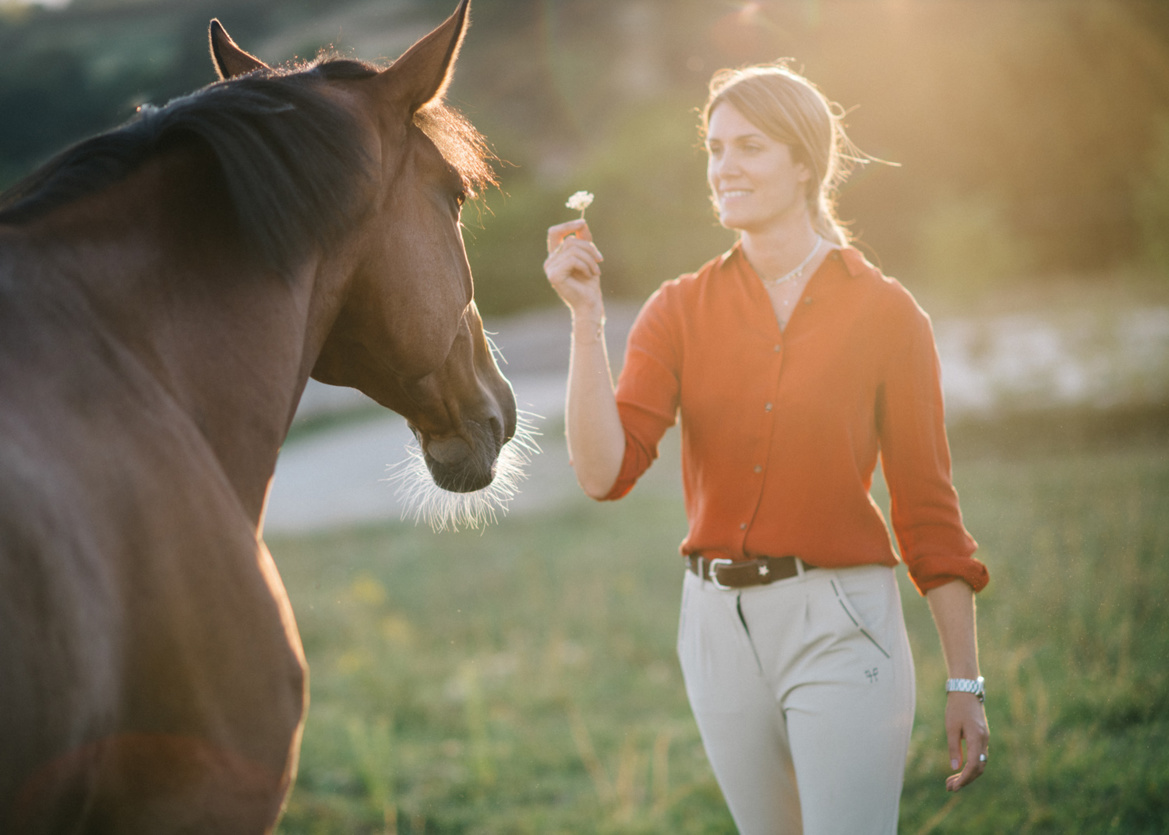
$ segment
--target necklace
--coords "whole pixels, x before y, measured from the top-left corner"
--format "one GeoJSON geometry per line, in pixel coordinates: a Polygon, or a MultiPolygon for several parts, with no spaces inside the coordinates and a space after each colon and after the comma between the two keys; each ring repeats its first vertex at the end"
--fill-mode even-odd
{"type": "Polygon", "coordinates": [[[796,268],[785,274],[776,278],[764,278],[763,282],[768,285],[774,287],[801,276],[804,270],[818,252],[823,241],[822,237],[817,234],[814,246],[807,256],[796,268]]]}

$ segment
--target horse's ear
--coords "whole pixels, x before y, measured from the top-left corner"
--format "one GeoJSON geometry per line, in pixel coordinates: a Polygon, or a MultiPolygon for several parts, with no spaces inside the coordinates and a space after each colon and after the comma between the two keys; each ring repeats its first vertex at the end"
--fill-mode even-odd
{"type": "Polygon", "coordinates": [[[228,34],[218,19],[211,19],[209,30],[210,52],[220,78],[225,80],[257,70],[270,68],[264,62],[241,49],[228,34]]]}
{"type": "Polygon", "coordinates": [[[428,103],[443,96],[452,79],[454,66],[468,23],[469,0],[461,0],[457,9],[447,20],[429,34],[418,41],[388,68],[382,72],[382,83],[388,87],[390,98],[405,107],[410,117],[428,103]]]}

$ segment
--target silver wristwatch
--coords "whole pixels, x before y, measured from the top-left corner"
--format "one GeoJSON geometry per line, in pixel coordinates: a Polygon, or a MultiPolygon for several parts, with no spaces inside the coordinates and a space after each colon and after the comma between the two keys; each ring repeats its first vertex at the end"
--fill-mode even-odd
{"type": "Polygon", "coordinates": [[[945,689],[947,693],[954,692],[961,692],[973,694],[982,702],[985,700],[984,678],[980,676],[976,679],[947,679],[945,685],[945,689]]]}

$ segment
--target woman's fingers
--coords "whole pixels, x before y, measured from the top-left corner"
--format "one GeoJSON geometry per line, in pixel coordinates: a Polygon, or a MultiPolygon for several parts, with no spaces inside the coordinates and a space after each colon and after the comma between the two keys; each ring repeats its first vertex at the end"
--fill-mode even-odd
{"type": "Polygon", "coordinates": [[[597,247],[590,241],[586,241],[573,237],[566,237],[551,251],[547,262],[553,262],[558,257],[577,259],[584,258],[596,265],[603,261],[603,256],[597,247]]]}
{"type": "Polygon", "coordinates": [[[583,218],[551,226],[548,231],[547,244],[548,253],[552,253],[566,238],[573,237],[585,241],[592,241],[591,232],[583,218]]]}
{"type": "Polygon", "coordinates": [[[600,267],[594,259],[581,252],[571,252],[551,256],[544,266],[549,282],[555,286],[559,286],[573,280],[584,283],[593,282],[600,278],[600,267]]]}
{"type": "Polygon", "coordinates": [[[583,279],[595,278],[600,276],[600,266],[603,256],[593,243],[573,237],[564,237],[551,251],[544,264],[545,271],[551,281],[562,280],[569,275],[583,279]]]}
{"type": "Polygon", "coordinates": [[[952,775],[946,781],[947,790],[954,792],[958,791],[978,779],[986,770],[987,760],[983,759],[988,754],[984,751],[975,753],[973,749],[968,749],[968,755],[964,767],[960,773],[952,775]]]}

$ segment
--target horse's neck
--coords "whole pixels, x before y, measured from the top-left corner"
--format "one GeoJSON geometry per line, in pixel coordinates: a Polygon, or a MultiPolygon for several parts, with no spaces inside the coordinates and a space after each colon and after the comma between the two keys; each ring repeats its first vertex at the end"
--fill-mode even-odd
{"type": "Polygon", "coordinates": [[[289,281],[247,268],[218,214],[199,210],[200,195],[168,191],[173,184],[146,169],[103,195],[82,202],[72,216],[65,212],[57,241],[78,240],[77,230],[88,222],[84,248],[57,246],[57,260],[68,280],[83,286],[87,305],[96,317],[101,338],[116,344],[123,357],[156,382],[158,395],[175,402],[214,454],[249,518],[258,524],[277,455],[308,374],[304,357],[309,298],[306,282],[289,281]]]}
{"type": "Polygon", "coordinates": [[[155,337],[176,352],[168,361],[169,385],[215,453],[251,519],[258,523],[269,481],[308,374],[302,372],[303,332],[298,307],[270,279],[247,282],[220,298],[221,304],[187,310],[172,336],[162,332],[155,337]]]}

